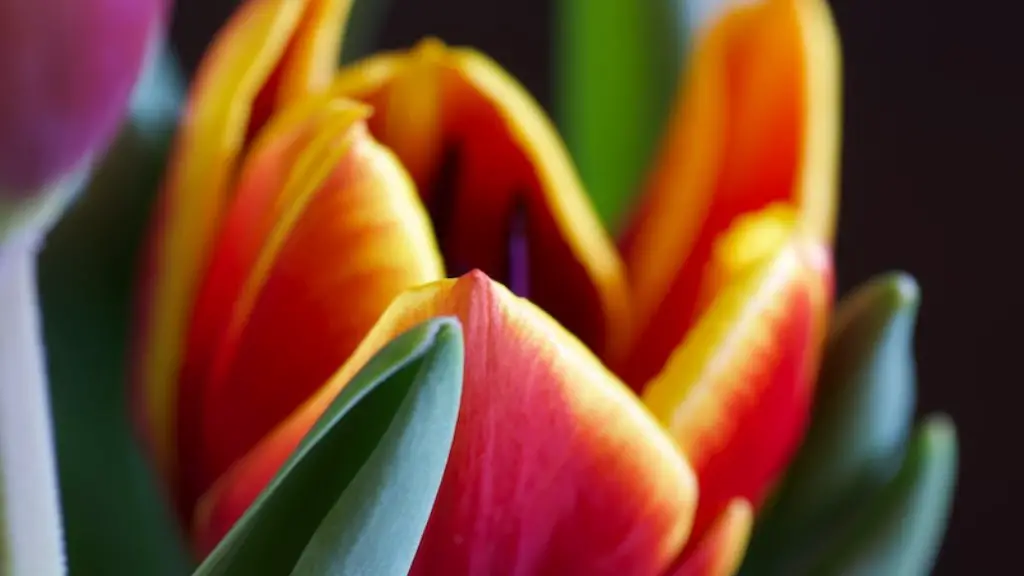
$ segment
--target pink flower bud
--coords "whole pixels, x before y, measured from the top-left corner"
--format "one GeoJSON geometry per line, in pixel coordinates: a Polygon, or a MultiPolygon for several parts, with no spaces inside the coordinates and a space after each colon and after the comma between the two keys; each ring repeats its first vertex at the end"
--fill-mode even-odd
{"type": "Polygon", "coordinates": [[[109,143],[122,117],[132,89],[140,72],[151,37],[163,23],[166,0],[21,0],[0,3],[0,194],[27,195],[74,169],[88,154],[100,151],[109,143]]]}

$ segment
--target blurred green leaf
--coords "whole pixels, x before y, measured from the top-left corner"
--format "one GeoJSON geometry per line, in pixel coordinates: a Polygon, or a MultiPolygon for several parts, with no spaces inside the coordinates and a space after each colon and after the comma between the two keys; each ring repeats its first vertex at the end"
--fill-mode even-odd
{"type": "Polygon", "coordinates": [[[343,41],[341,63],[348,64],[371,55],[379,47],[378,36],[393,0],[352,0],[353,2],[343,41]]]}
{"type": "Polygon", "coordinates": [[[52,231],[40,256],[38,275],[54,420],[69,569],[71,574],[181,575],[190,569],[180,534],[132,431],[126,402],[129,331],[138,252],[151,203],[159,184],[182,93],[181,81],[172,58],[166,53],[149,68],[137,87],[129,120],[79,198],[52,231]]]}
{"type": "Polygon", "coordinates": [[[641,183],[668,118],[679,79],[686,47],[685,0],[557,0],[555,22],[555,114],[564,137],[602,220],[614,231],[641,183]]]}
{"type": "Polygon", "coordinates": [[[811,560],[825,542],[840,538],[845,525],[836,518],[844,518],[892,477],[898,467],[913,418],[915,387],[913,339],[920,292],[914,279],[904,274],[894,273],[873,279],[841,302],[834,316],[817,387],[817,394],[806,439],[778,493],[760,517],[744,564],[744,573],[790,574],[811,560]]]}
{"type": "Polygon", "coordinates": [[[883,492],[873,499],[862,504],[857,520],[844,542],[833,552],[825,555],[822,564],[813,570],[812,574],[855,576],[895,575],[906,576],[924,576],[930,572],[944,535],[955,490],[958,455],[956,432],[953,423],[945,416],[931,416],[918,427],[900,471],[883,492]]]}
{"type": "Polygon", "coordinates": [[[201,575],[283,574],[294,568],[296,574],[407,574],[429,516],[448,457],[461,398],[463,354],[461,330],[456,320],[444,318],[430,321],[402,335],[385,347],[347,384],[264,491],[195,573],[201,575]]]}

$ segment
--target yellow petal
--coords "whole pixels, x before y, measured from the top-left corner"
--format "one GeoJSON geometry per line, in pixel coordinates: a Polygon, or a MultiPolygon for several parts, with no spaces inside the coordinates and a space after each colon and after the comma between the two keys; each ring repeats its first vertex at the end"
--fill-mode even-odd
{"type": "Polygon", "coordinates": [[[797,16],[802,43],[804,47],[806,118],[803,131],[801,162],[796,194],[796,203],[800,208],[801,226],[807,235],[827,244],[834,242],[836,220],[838,215],[839,161],[841,141],[841,82],[842,62],[837,31],[827,3],[823,0],[793,0],[797,16]]]}
{"type": "Polygon", "coordinates": [[[301,24],[296,32],[286,58],[282,62],[276,103],[278,107],[283,107],[305,96],[323,91],[329,87],[340,57],[345,28],[353,0],[287,0],[307,4],[301,24]]]}

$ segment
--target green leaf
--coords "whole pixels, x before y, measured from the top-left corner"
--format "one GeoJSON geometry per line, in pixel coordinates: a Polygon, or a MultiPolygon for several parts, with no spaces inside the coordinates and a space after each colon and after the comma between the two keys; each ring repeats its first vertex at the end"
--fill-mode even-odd
{"type": "Polygon", "coordinates": [[[461,395],[463,355],[461,329],[455,319],[441,318],[424,324],[398,337],[382,350],[346,385],[268,486],[197,571],[197,575],[283,574],[294,568],[296,574],[407,574],[426,524],[446,464],[455,427],[461,395]]]}
{"type": "Polygon", "coordinates": [[[342,50],[341,62],[346,65],[371,55],[377,47],[377,37],[384,23],[385,18],[392,4],[392,0],[353,0],[350,16],[345,29],[342,50]]]}
{"type": "Polygon", "coordinates": [[[157,190],[175,122],[182,85],[170,56],[166,54],[147,70],[136,91],[129,120],[84,191],[49,235],[37,265],[58,460],[69,569],[71,574],[178,575],[187,573],[190,567],[179,530],[134,437],[134,431],[127,416],[127,350],[138,255],[151,201],[157,190]]]}
{"type": "Polygon", "coordinates": [[[913,418],[915,387],[913,338],[920,293],[914,280],[905,274],[895,273],[877,278],[858,289],[838,305],[825,351],[807,437],[778,493],[758,521],[745,562],[744,572],[790,574],[812,559],[825,542],[840,537],[843,522],[837,522],[890,479],[898,467],[913,418]]]}
{"type": "Polygon", "coordinates": [[[557,0],[555,22],[555,114],[566,142],[601,218],[610,228],[615,229],[639,186],[663,131],[677,87],[686,46],[685,0],[557,0]]]}
{"type": "Polygon", "coordinates": [[[931,570],[945,531],[955,490],[958,454],[956,433],[953,423],[945,416],[931,416],[918,427],[899,473],[880,495],[864,504],[850,535],[835,552],[827,555],[821,566],[810,573],[826,575],[839,574],[846,576],[891,574],[903,576],[927,575],[931,570]]]}

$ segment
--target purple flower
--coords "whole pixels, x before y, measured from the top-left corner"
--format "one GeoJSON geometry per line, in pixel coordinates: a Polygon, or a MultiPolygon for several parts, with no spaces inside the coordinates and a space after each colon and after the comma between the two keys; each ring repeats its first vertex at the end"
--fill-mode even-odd
{"type": "Polygon", "coordinates": [[[109,144],[124,113],[130,94],[140,72],[151,38],[163,24],[168,2],[164,0],[18,0],[0,3],[0,192],[26,196],[75,168],[88,154],[100,151],[109,144]]]}

